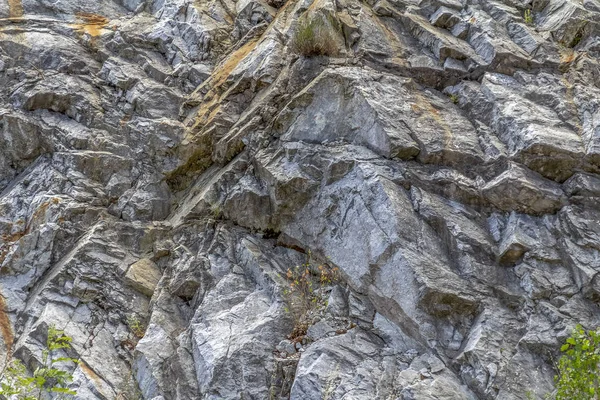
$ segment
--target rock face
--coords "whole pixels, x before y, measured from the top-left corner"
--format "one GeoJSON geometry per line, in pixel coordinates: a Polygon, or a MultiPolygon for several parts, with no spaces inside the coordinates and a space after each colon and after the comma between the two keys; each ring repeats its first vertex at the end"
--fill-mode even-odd
{"type": "Polygon", "coordinates": [[[540,398],[553,391],[554,362],[561,344],[575,325],[600,326],[600,3],[596,1],[356,0],[153,0],[59,1],[7,0],[0,7],[0,356],[21,358],[31,370],[38,366],[48,326],[55,325],[73,338],[73,387],[79,399],[326,399],[383,400],[540,398]],[[301,17],[326,16],[339,49],[337,57],[295,55],[291,43],[301,17]],[[321,278],[301,334],[290,294],[290,273],[308,261],[307,273],[319,281],[318,265],[340,276],[321,278]]]}

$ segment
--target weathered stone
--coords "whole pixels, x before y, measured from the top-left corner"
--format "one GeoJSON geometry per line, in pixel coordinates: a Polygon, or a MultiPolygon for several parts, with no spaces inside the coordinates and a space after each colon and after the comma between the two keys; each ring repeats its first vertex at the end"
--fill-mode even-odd
{"type": "Polygon", "coordinates": [[[130,265],[125,275],[126,282],[135,289],[148,296],[152,296],[161,276],[161,273],[156,264],[148,259],[142,259],[131,265],[130,265]]]}
{"type": "Polygon", "coordinates": [[[584,164],[585,151],[581,137],[561,120],[565,118],[556,111],[564,112],[571,106],[567,104],[552,108],[544,103],[540,104],[528,99],[548,96],[548,94],[539,94],[530,89],[512,78],[496,74],[486,74],[480,87],[476,88],[468,83],[460,87],[458,94],[461,99],[465,97],[465,104],[472,116],[482,120],[496,131],[499,137],[507,147],[510,157],[549,178],[561,182],[570,177],[577,166],[584,164]],[[563,111],[562,107],[568,108],[563,111]]]}
{"type": "Polygon", "coordinates": [[[307,336],[310,340],[314,341],[330,336],[336,332],[336,329],[329,324],[325,321],[320,321],[315,324],[309,327],[307,332],[307,336]]]}
{"type": "Polygon", "coordinates": [[[279,352],[288,354],[289,355],[294,354],[296,351],[296,347],[294,343],[288,340],[282,340],[277,346],[276,348],[279,352]]]}
{"type": "Polygon", "coordinates": [[[359,69],[349,69],[345,69],[328,71],[324,73],[290,103],[278,121],[284,140],[299,140],[316,143],[322,143],[342,141],[365,146],[386,157],[409,159],[417,155],[420,149],[412,138],[410,129],[402,120],[402,108],[396,107],[396,113],[391,114],[389,108],[394,106],[394,98],[404,97],[401,91],[390,89],[395,86],[400,89],[403,82],[392,77],[386,77],[393,81],[388,85],[383,85],[377,81],[382,78],[359,69]],[[389,90],[387,97],[381,97],[385,90],[389,90]]]}
{"type": "Polygon", "coordinates": [[[335,286],[330,294],[327,302],[326,313],[334,317],[347,317],[349,312],[347,299],[347,295],[340,286],[335,286]]]}
{"type": "Polygon", "coordinates": [[[482,191],[484,195],[489,201],[502,210],[507,211],[517,211],[526,213],[537,214],[552,213],[560,209],[566,202],[566,196],[559,185],[544,178],[515,164],[511,164],[508,169],[489,182],[483,187],[482,191]]]}
{"type": "Polygon", "coordinates": [[[456,11],[446,7],[441,6],[430,18],[431,23],[435,26],[443,28],[450,29],[460,21],[460,17],[456,11]]]}

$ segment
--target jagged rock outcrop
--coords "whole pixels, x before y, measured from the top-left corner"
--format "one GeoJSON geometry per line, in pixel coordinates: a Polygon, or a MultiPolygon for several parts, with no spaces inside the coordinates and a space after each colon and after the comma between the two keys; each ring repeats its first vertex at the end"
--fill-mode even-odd
{"type": "Polygon", "coordinates": [[[600,3],[596,0],[509,1],[505,0],[287,0],[165,0],[55,1],[7,0],[0,9],[0,356],[21,358],[31,370],[38,366],[48,325],[55,325],[73,338],[73,387],[79,399],[405,399],[523,399],[552,392],[558,348],[578,322],[591,328],[600,325],[600,71],[600,3]],[[298,318],[290,304],[288,272],[308,259],[340,273],[319,286],[305,331],[292,335],[298,318]],[[335,57],[298,55],[291,44],[301,17],[325,17],[339,50],[335,57]]]}

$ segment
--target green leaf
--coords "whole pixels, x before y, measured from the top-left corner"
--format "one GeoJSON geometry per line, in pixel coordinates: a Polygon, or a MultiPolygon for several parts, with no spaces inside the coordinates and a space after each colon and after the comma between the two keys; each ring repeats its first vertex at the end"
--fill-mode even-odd
{"type": "Polygon", "coordinates": [[[58,357],[58,358],[51,360],[52,364],[62,362],[70,362],[77,363],[78,361],[78,360],[68,357],[58,357]]]}
{"type": "Polygon", "coordinates": [[[48,338],[46,348],[42,349],[42,366],[35,369],[30,376],[27,369],[21,361],[17,359],[10,360],[4,372],[4,376],[0,377],[0,395],[4,398],[15,398],[19,400],[37,400],[42,396],[47,399],[47,394],[53,392],[62,394],[58,397],[52,396],[49,397],[64,399],[68,396],[77,394],[76,392],[64,387],[74,378],[70,372],[57,368],[51,367],[55,364],[61,362],[72,362],[77,363],[79,360],[68,357],[56,357],[55,351],[70,348],[71,338],[65,335],[63,331],[55,329],[52,325],[48,330],[48,338]],[[53,383],[53,387],[48,387],[49,382],[53,383]]]}
{"type": "Polygon", "coordinates": [[[558,363],[558,375],[556,375],[554,380],[557,388],[556,396],[556,400],[595,400],[595,393],[598,391],[594,388],[600,372],[598,369],[600,358],[598,349],[600,340],[593,331],[585,332],[583,328],[577,327],[572,334],[560,348],[563,354],[558,363]]]}
{"type": "Polygon", "coordinates": [[[74,395],[78,392],[68,389],[69,388],[53,387],[50,390],[53,392],[58,393],[62,393],[67,394],[74,395]]]}

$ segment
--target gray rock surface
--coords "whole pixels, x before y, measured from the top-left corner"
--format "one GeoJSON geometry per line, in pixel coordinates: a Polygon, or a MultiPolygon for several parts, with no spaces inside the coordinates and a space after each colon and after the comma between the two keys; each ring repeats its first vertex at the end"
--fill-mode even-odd
{"type": "Polygon", "coordinates": [[[597,1],[550,0],[537,2],[485,1],[215,0],[0,1],[0,359],[19,358],[32,370],[39,362],[46,330],[53,324],[73,337],[73,355],[82,361],[70,367],[77,399],[438,400],[524,400],[528,393],[540,400],[553,391],[554,365],[561,344],[577,323],[591,328],[600,325],[600,74],[600,7],[597,1]],[[336,31],[338,57],[295,55],[290,42],[304,14],[323,14],[336,31]],[[305,274],[312,283],[306,312],[300,311],[293,273],[305,274]]]}

